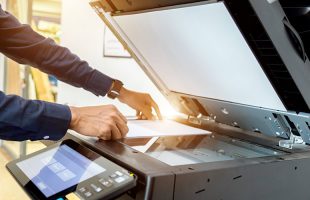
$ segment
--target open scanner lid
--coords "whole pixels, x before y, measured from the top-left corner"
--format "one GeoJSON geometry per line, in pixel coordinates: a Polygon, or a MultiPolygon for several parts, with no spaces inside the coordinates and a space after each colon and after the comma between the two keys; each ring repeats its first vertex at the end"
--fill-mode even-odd
{"type": "Polygon", "coordinates": [[[114,0],[110,1],[100,0],[93,0],[90,4],[123,44],[163,94],[167,97],[171,104],[181,112],[191,116],[210,116],[219,122],[277,137],[289,138],[292,133],[303,138],[306,143],[310,143],[310,122],[309,118],[310,94],[308,87],[310,83],[310,63],[301,39],[298,33],[290,23],[279,1],[275,0],[223,0],[219,1],[169,0],[154,1],[150,0],[134,0],[128,1],[114,0]]]}

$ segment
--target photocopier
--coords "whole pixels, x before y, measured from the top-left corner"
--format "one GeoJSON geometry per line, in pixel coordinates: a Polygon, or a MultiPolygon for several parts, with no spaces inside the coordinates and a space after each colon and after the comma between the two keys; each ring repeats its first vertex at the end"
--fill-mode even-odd
{"type": "MultiPolygon", "coordinates": [[[[92,0],[89,4],[119,40],[164,96],[180,114],[173,121],[213,132],[208,135],[190,135],[161,137],[127,138],[117,141],[101,141],[72,134],[68,134],[65,139],[85,147],[127,170],[135,182],[118,196],[119,199],[200,200],[310,200],[309,181],[310,177],[310,1],[306,0],[293,1],[289,0],[92,0]]],[[[89,199],[81,194],[83,199],[89,199]]]]}

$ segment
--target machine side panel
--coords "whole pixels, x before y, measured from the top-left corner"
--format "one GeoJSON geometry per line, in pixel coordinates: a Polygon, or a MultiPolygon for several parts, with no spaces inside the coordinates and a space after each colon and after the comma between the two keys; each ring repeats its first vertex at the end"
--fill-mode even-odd
{"type": "Polygon", "coordinates": [[[187,173],[182,174],[182,173],[176,175],[175,195],[174,200],[181,199],[203,200],[207,199],[218,200],[273,200],[277,199],[286,200],[296,199],[301,200],[306,200],[310,199],[310,192],[306,183],[307,183],[310,177],[309,169],[310,165],[310,158],[300,160],[280,161],[269,163],[264,163],[248,166],[242,166],[233,168],[217,169],[206,171],[187,173]]]}
{"type": "Polygon", "coordinates": [[[153,174],[152,175],[151,177],[148,177],[146,186],[145,195],[145,199],[162,200],[172,200],[173,198],[174,185],[175,177],[174,175],[164,175],[166,176],[153,174]]]}
{"type": "MultiPolygon", "coordinates": [[[[254,10],[259,17],[261,22],[264,26],[270,38],[272,39],[273,43],[290,73],[308,106],[310,106],[310,92],[309,88],[310,82],[310,64],[309,60],[306,55],[301,56],[298,52],[295,42],[290,39],[290,32],[286,29],[285,21],[289,24],[288,20],[279,2],[278,1],[256,0],[250,0],[254,10]]],[[[303,46],[302,41],[299,45],[303,46]]],[[[298,35],[295,37],[299,37],[298,35]]]]}

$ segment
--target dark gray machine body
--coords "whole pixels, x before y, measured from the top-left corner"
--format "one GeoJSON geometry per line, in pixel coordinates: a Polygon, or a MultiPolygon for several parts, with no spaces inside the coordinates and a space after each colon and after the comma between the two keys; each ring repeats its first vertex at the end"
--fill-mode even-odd
{"type": "Polygon", "coordinates": [[[106,142],[78,136],[74,134],[68,137],[88,146],[113,161],[137,174],[139,183],[137,187],[121,198],[126,199],[176,199],[245,200],[249,199],[258,200],[288,200],[293,199],[306,200],[310,199],[310,191],[307,184],[310,179],[310,153],[308,144],[310,144],[310,65],[308,57],[309,48],[306,31],[294,27],[298,22],[299,17],[307,18],[309,11],[295,13],[293,8],[306,8],[310,6],[306,1],[299,1],[295,4],[290,1],[264,0],[224,0],[220,1],[170,0],[154,1],[150,0],[112,1],[92,0],[91,5],[107,26],[111,29],[141,67],[171,104],[181,113],[185,114],[185,119],[178,119],[181,123],[212,131],[212,136],[191,136],[160,138],[156,139],[146,152],[137,151],[134,146],[143,146],[152,139],[126,139],[122,141],[106,142]],[[226,7],[248,45],[284,106],[284,110],[268,108],[250,105],[170,90],[158,75],[156,67],[151,65],[144,53],[139,51],[137,46],[120,27],[114,18],[122,16],[201,5],[223,3],[226,7]],[[195,162],[179,164],[170,164],[160,159],[159,155],[171,152],[195,162]]]}
{"type": "MultiPolygon", "coordinates": [[[[119,199],[140,199],[181,200],[185,199],[198,200],[246,200],[250,199],[257,200],[287,200],[294,199],[307,200],[310,196],[307,183],[310,177],[309,169],[310,165],[310,151],[306,150],[301,151],[284,149],[277,146],[277,140],[273,141],[266,137],[259,135],[253,135],[256,137],[251,137],[252,133],[242,132],[238,129],[215,124],[208,124],[208,130],[213,126],[215,138],[228,135],[226,139],[233,140],[240,140],[246,143],[260,146],[263,142],[265,147],[278,153],[264,157],[250,158],[241,158],[233,160],[217,161],[202,163],[177,166],[170,166],[144,153],[137,151],[130,146],[128,141],[116,141],[112,142],[96,141],[92,139],[82,138],[76,135],[68,135],[68,137],[89,147],[96,151],[105,157],[130,170],[138,176],[138,186],[119,199]]],[[[176,143],[185,138],[177,137],[171,138],[161,138],[159,143],[170,139],[176,143]]],[[[223,138],[218,138],[220,142],[223,138]]]]}

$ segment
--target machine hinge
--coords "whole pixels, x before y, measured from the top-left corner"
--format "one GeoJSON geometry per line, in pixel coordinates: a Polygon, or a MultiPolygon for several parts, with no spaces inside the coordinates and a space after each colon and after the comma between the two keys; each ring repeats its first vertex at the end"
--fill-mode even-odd
{"type": "Polygon", "coordinates": [[[188,115],[187,121],[192,124],[199,125],[203,124],[203,121],[214,121],[214,119],[213,119],[209,116],[205,116],[201,114],[196,115],[198,116],[188,115]]]}

